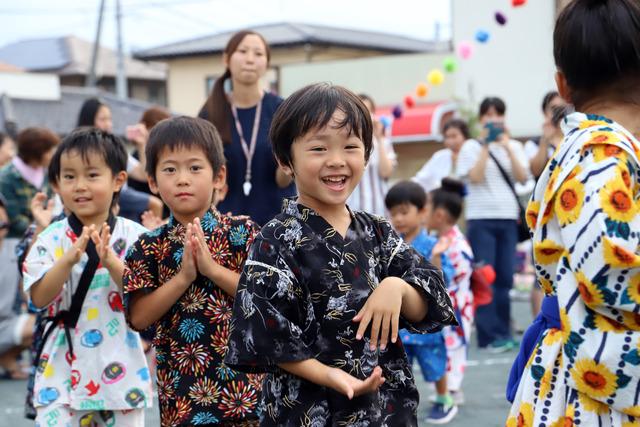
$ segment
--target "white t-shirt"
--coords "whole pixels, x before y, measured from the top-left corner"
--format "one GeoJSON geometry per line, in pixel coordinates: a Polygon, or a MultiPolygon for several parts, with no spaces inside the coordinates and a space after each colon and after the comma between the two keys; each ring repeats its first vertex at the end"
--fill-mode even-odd
{"type": "MultiPolygon", "coordinates": [[[[373,139],[373,145],[369,160],[358,185],[350,196],[347,201],[348,206],[353,210],[359,210],[381,216],[385,216],[386,212],[384,200],[387,190],[387,184],[386,179],[382,178],[379,173],[379,149],[378,145],[380,142],[375,136],[373,139]]],[[[395,167],[396,161],[396,156],[391,141],[386,137],[382,142],[387,155],[395,167]]]]}
{"type": "MultiPolygon", "coordinates": [[[[479,183],[471,183],[468,174],[477,162],[482,149],[481,142],[471,139],[464,143],[458,156],[456,172],[459,177],[464,180],[467,186],[468,194],[465,199],[466,215],[466,220],[481,219],[510,219],[517,220],[519,216],[519,206],[509,186],[504,179],[493,159],[489,157],[486,164],[484,181],[479,183]]],[[[500,145],[496,143],[490,143],[489,149],[509,176],[512,183],[517,182],[513,176],[510,158],[506,150],[500,145]]],[[[529,171],[529,162],[520,141],[510,140],[510,147],[516,158],[525,169],[529,171]]]]}
{"type": "Polygon", "coordinates": [[[412,179],[416,182],[422,185],[424,189],[427,193],[441,186],[441,182],[444,177],[455,176],[455,166],[453,160],[453,151],[447,148],[435,152],[431,157],[416,174],[412,179]]]}

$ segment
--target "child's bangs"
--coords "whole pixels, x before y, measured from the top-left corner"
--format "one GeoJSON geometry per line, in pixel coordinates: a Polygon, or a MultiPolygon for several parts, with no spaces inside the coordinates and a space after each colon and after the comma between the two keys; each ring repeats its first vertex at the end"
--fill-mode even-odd
{"type": "Polygon", "coordinates": [[[343,117],[337,122],[336,129],[346,129],[349,135],[356,135],[359,139],[364,140],[363,131],[366,119],[356,105],[348,100],[343,99],[337,97],[326,97],[321,99],[319,105],[316,103],[316,99],[312,100],[315,105],[309,105],[309,108],[302,109],[305,111],[300,119],[300,129],[299,134],[304,135],[313,130],[318,130],[323,128],[328,125],[336,112],[341,112],[343,117]]]}

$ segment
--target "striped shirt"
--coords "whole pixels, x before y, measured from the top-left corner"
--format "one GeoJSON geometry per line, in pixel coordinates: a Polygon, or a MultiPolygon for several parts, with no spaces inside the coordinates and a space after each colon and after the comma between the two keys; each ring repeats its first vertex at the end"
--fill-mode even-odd
{"type": "MultiPolygon", "coordinates": [[[[465,142],[460,151],[457,162],[456,172],[459,177],[464,180],[467,186],[468,194],[465,200],[466,210],[465,216],[467,220],[482,219],[508,219],[517,220],[519,216],[519,207],[513,194],[494,161],[490,156],[487,160],[484,181],[479,183],[472,183],[469,178],[469,172],[477,162],[483,146],[478,141],[471,139],[465,142]]],[[[516,182],[512,172],[512,165],[507,151],[497,143],[490,143],[489,149],[509,176],[512,183],[516,182]]],[[[528,172],[529,163],[521,142],[510,140],[510,147],[516,158],[528,172]]]]}

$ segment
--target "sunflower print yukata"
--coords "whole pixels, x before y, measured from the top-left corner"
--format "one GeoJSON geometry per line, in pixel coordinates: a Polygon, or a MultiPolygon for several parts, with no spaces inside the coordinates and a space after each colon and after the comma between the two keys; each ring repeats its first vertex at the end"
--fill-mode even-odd
{"type": "Polygon", "coordinates": [[[627,131],[616,123],[603,117],[575,113],[568,116],[563,123],[565,138],[539,180],[527,210],[527,221],[533,232],[535,271],[546,294],[557,295],[560,311],[561,329],[548,329],[541,335],[526,366],[506,426],[640,426],[640,405],[638,401],[640,382],[640,257],[637,252],[640,241],[640,217],[638,208],[640,193],[640,143],[627,131]]]}
{"type": "MultiPolygon", "coordinates": [[[[156,353],[158,391],[162,426],[193,426],[232,422],[239,426],[251,420],[257,420],[256,410],[262,376],[240,373],[231,369],[222,362],[226,353],[233,299],[207,278],[199,273],[196,279],[167,313],[155,323],[155,336],[153,342],[156,353]]],[[[171,216],[169,223],[141,236],[128,253],[124,278],[125,306],[128,310],[130,295],[135,292],[150,292],[169,281],[181,268],[185,227],[171,216]]],[[[259,227],[246,217],[232,217],[223,215],[212,209],[203,216],[201,223],[210,252],[217,263],[235,272],[240,271],[259,227]]]]}

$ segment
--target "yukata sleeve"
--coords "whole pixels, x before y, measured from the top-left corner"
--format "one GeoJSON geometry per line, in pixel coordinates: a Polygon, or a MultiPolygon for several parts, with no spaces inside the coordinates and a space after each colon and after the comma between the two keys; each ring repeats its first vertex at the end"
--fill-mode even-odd
{"type": "Polygon", "coordinates": [[[446,287],[447,286],[448,289],[451,285],[455,275],[455,270],[453,265],[450,259],[447,255],[443,253],[440,257],[441,257],[441,268],[446,287]]]}
{"type": "Polygon", "coordinates": [[[240,273],[245,263],[252,245],[260,229],[259,225],[248,219],[244,219],[236,222],[231,226],[227,235],[232,253],[232,260],[228,266],[231,270],[240,273]]]}
{"type": "Polygon", "coordinates": [[[418,322],[412,322],[402,319],[402,327],[413,333],[429,333],[441,330],[444,326],[457,324],[451,301],[446,288],[442,272],[435,267],[416,251],[404,242],[385,219],[379,217],[376,227],[381,238],[382,245],[381,252],[382,275],[381,279],[388,277],[399,277],[415,288],[426,299],[428,307],[427,314],[424,319],[418,322]]]}
{"type": "MultiPolygon", "coordinates": [[[[54,222],[37,237],[35,242],[27,254],[22,267],[24,292],[28,293],[32,286],[39,282],[53,266],[56,260],[64,254],[64,249],[61,245],[54,245],[53,233],[62,225],[54,222]]],[[[59,297],[55,297],[52,302],[57,301],[59,297]]],[[[54,241],[60,242],[59,238],[54,241]]]]}
{"type": "Polygon", "coordinates": [[[240,278],[235,300],[230,335],[225,363],[235,369],[247,372],[274,372],[277,368],[277,364],[305,360],[315,357],[314,343],[318,333],[310,296],[299,282],[296,274],[299,270],[290,254],[274,237],[269,238],[260,233],[254,242],[240,278]]]}
{"type": "Polygon", "coordinates": [[[125,256],[125,269],[123,275],[123,302],[126,318],[129,326],[133,328],[130,319],[130,308],[131,296],[136,292],[142,292],[149,293],[158,287],[158,265],[159,261],[156,259],[148,236],[142,235],[134,244],[130,246],[125,256]]]}

